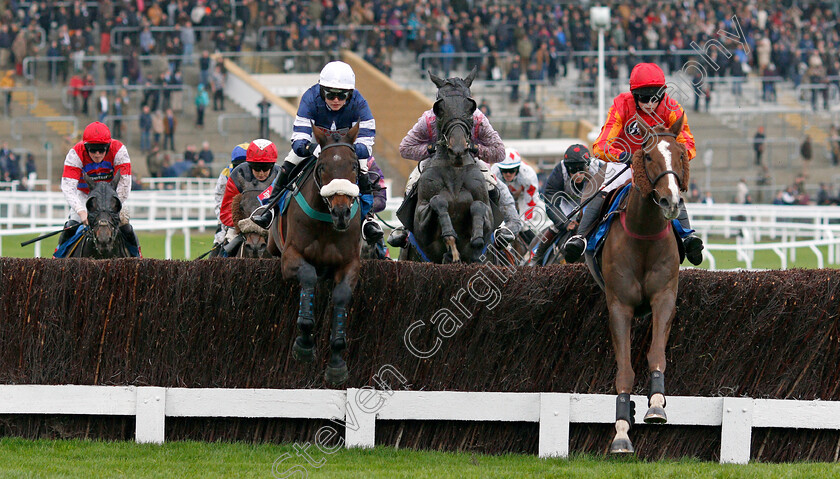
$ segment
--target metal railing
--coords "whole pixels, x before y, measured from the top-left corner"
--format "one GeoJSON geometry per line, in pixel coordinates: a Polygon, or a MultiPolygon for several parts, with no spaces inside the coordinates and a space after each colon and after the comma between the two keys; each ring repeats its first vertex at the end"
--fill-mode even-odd
{"type": "MultiPolygon", "coordinates": [[[[49,123],[60,123],[64,122],[72,124],[72,131],[71,135],[74,137],[79,133],[78,124],[78,118],[74,116],[33,117],[25,117],[17,116],[12,123],[11,121],[10,136],[17,141],[21,141],[23,137],[23,133],[21,130],[23,123],[39,123],[41,131],[41,142],[45,143],[49,140],[46,133],[47,127],[49,123]]],[[[31,130],[27,128],[25,133],[32,134],[31,130]]],[[[50,138],[54,136],[50,134],[50,138]]]]}
{"type": "MultiPolygon", "coordinates": [[[[79,87],[78,91],[90,91],[92,95],[88,99],[95,98],[94,93],[103,91],[112,92],[125,90],[131,94],[138,96],[142,96],[148,91],[158,91],[162,94],[166,91],[171,93],[178,92],[183,92],[185,98],[190,100],[183,103],[185,105],[191,102],[195,95],[193,87],[189,85],[153,85],[149,87],[141,85],[133,85],[126,87],[118,85],[97,85],[90,87],[79,87]]],[[[77,88],[73,87],[69,87],[61,89],[61,101],[66,110],[73,111],[74,107],[72,91],[77,88]]],[[[138,100],[137,104],[141,104],[138,100]]]]}
{"type": "MultiPolygon", "coordinates": [[[[226,137],[233,133],[240,135],[247,134],[252,136],[258,133],[260,117],[249,113],[226,113],[218,115],[217,119],[218,131],[221,136],[226,137]],[[233,119],[235,128],[228,126],[233,119]]],[[[283,113],[268,114],[270,124],[272,119],[281,122],[282,126],[279,131],[291,131],[293,126],[294,119],[287,114],[283,113]]]]}
{"type": "MultiPolygon", "coordinates": [[[[139,34],[144,29],[141,27],[115,27],[110,30],[111,38],[111,48],[118,51],[125,35],[130,34],[139,34]]],[[[157,26],[148,27],[152,34],[161,37],[167,34],[179,34],[183,27],[167,26],[163,27],[157,26]]],[[[224,31],[226,27],[216,26],[193,26],[192,28],[195,32],[197,37],[206,32],[217,32],[224,31]]],[[[156,40],[157,45],[164,43],[156,40]]]]}
{"type": "MultiPolygon", "coordinates": [[[[733,155],[747,155],[750,159],[746,166],[752,166],[752,159],[754,155],[754,141],[750,139],[715,139],[700,141],[697,145],[699,151],[712,150],[716,153],[712,155],[712,165],[706,166],[707,172],[713,165],[715,169],[729,169],[739,165],[733,165],[733,155]]],[[[771,171],[775,169],[791,169],[798,166],[800,139],[791,137],[784,138],[765,138],[764,143],[763,162],[771,171]]]]}
{"type": "MultiPolygon", "coordinates": [[[[30,56],[23,59],[23,76],[28,80],[34,80],[36,74],[34,70],[37,63],[49,63],[55,77],[58,71],[54,70],[57,66],[71,68],[71,71],[84,71],[93,75],[95,79],[99,77],[99,72],[103,69],[102,64],[107,61],[112,61],[116,63],[122,62],[126,57],[123,55],[114,54],[110,55],[82,55],[66,57],[62,56],[30,56]],[[89,68],[85,68],[84,64],[94,64],[89,68]]],[[[179,61],[183,62],[196,57],[196,55],[156,55],[138,55],[138,60],[142,62],[158,62],[165,65],[173,61],[179,61]]]]}
{"type": "Polygon", "coordinates": [[[30,108],[34,108],[37,106],[39,99],[39,91],[37,87],[31,86],[16,86],[14,87],[4,87],[0,88],[0,93],[6,94],[10,92],[14,95],[14,92],[29,92],[32,96],[32,100],[30,104],[30,108]]]}

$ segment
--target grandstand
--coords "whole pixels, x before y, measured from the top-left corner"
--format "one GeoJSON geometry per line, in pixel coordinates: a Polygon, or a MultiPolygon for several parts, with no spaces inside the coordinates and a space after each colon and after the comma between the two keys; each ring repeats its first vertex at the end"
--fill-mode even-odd
{"type": "MultiPolygon", "coordinates": [[[[332,8],[312,9],[299,2],[253,2],[247,4],[211,1],[182,12],[177,2],[145,2],[146,11],[136,12],[136,6],[81,1],[78,15],[67,1],[40,6],[33,2],[11,2],[18,10],[1,12],[11,30],[0,34],[0,67],[18,69],[11,92],[11,115],[0,118],[0,133],[15,152],[33,154],[39,178],[48,178],[55,189],[64,153],[85,124],[98,118],[99,96],[104,91],[111,104],[104,120],[113,127],[118,121],[133,159],[133,169],[139,178],[150,176],[138,124],[141,104],[173,105],[178,122],[174,151],[164,152],[172,163],[182,160],[186,145],[207,142],[214,153],[213,174],[223,167],[231,145],[257,136],[259,120],[256,103],[270,92],[272,139],[286,145],[284,119],[294,112],[300,95],[326,61],[341,58],[355,66],[359,87],[371,104],[378,128],[375,154],[398,192],[412,165],[398,157],[397,144],[424,108],[428,108],[435,88],[425,75],[426,68],[441,74],[465,75],[473,65],[481,70],[472,90],[477,101],[491,109],[490,119],[504,140],[518,146],[531,161],[547,171],[569,141],[586,141],[597,122],[593,38],[586,9],[568,4],[552,6],[542,2],[486,2],[471,15],[457,3],[443,7],[419,6],[400,16],[399,4],[387,2],[368,12],[369,5],[350,1],[350,15],[332,8]],[[227,69],[224,112],[207,107],[203,127],[196,126],[195,91],[201,81],[213,84],[213,65],[227,69]],[[95,85],[69,89],[76,73],[91,73],[95,85]],[[241,83],[274,85],[241,99],[241,83]],[[284,8],[294,4],[303,23],[296,25],[284,8]],[[79,113],[86,88],[90,92],[88,114],[79,113]],[[120,116],[113,106],[116,96],[126,98],[120,116]],[[170,70],[181,70],[181,80],[175,80],[170,70]],[[12,44],[19,35],[17,54],[12,44]]],[[[814,197],[818,182],[840,183],[828,145],[838,134],[830,126],[840,123],[837,8],[821,8],[819,2],[792,9],[773,1],[763,8],[732,9],[725,1],[692,12],[680,12],[675,4],[665,4],[660,12],[645,4],[636,12],[623,3],[613,5],[613,27],[607,34],[607,99],[626,89],[629,68],[638,61],[657,61],[667,70],[669,85],[692,85],[692,71],[682,67],[694,61],[717,62],[701,82],[710,95],[696,103],[691,89],[670,88],[686,110],[699,148],[693,178],[701,191],[711,191],[717,203],[733,200],[737,178],[745,178],[755,202],[768,202],[801,172],[800,143],[809,134],[814,149],[805,189],[814,197]],[[766,129],[765,171],[754,164],[753,137],[759,125],[766,129]],[[748,48],[717,31],[735,32],[741,27],[748,48]],[[703,56],[691,45],[704,45],[703,56]]]]}

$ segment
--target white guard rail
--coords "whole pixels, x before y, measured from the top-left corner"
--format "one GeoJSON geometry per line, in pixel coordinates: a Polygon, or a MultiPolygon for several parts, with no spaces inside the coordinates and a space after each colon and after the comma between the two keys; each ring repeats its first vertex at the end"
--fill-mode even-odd
{"type": "MultiPolygon", "coordinates": [[[[511,422],[535,422],[539,424],[539,457],[567,457],[569,453],[569,430],[572,423],[611,424],[615,422],[615,396],[602,394],[471,392],[375,390],[370,388],[339,390],[203,389],[119,386],[46,385],[0,385],[0,414],[48,414],[136,416],[135,440],[139,443],[163,443],[165,439],[166,417],[217,417],[329,419],[345,431],[343,446],[369,448],[375,446],[376,420],[425,420],[511,422]]],[[[720,462],[745,464],[750,460],[752,428],[786,428],[820,430],[840,430],[840,401],[822,401],[756,399],[745,397],[699,397],[669,396],[668,403],[669,422],[664,425],[645,425],[643,419],[645,407],[636,408],[636,427],[709,426],[721,428],[720,462]]],[[[645,396],[633,396],[632,400],[641,405],[648,403],[645,396]]]]}

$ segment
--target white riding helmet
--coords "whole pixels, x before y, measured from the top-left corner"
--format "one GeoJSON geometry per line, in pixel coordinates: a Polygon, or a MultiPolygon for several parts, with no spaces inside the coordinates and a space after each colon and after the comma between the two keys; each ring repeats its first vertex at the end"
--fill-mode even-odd
{"type": "Polygon", "coordinates": [[[334,61],[327,64],[320,72],[319,83],[321,87],[349,90],[355,90],[355,74],[352,68],[346,63],[339,61],[334,61]]]}
{"type": "Polygon", "coordinates": [[[511,148],[505,148],[505,159],[501,162],[496,165],[503,170],[508,170],[517,168],[521,166],[522,160],[520,155],[515,149],[511,148]]]}

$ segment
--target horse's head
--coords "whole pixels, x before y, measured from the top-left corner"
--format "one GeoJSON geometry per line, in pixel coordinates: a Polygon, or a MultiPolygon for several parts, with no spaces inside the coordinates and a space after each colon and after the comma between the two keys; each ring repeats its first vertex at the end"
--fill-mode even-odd
{"type": "Polygon", "coordinates": [[[113,179],[109,182],[97,182],[84,172],[82,176],[90,191],[86,205],[90,235],[97,253],[102,254],[108,253],[116,247],[120,221],[120,214],[122,205],[115,191],[121,177],[120,172],[115,172],[113,179]]]}
{"type": "Polygon", "coordinates": [[[670,220],[677,218],[680,208],[681,197],[679,192],[686,191],[689,181],[689,161],[687,151],[684,145],[676,140],[682,128],[684,115],[669,128],[661,126],[649,127],[642,119],[638,120],[644,141],[642,147],[633,156],[633,180],[636,187],[645,195],[650,195],[662,210],[665,217],[670,220]]]}
{"type": "Polygon", "coordinates": [[[264,256],[267,245],[268,230],[260,227],[250,219],[250,215],[260,204],[258,197],[263,188],[245,190],[232,200],[231,209],[234,223],[239,233],[243,235],[244,241],[240,247],[238,256],[246,258],[259,258],[264,256]]]}
{"type": "Polygon", "coordinates": [[[359,170],[359,162],[353,144],[359,132],[359,124],[357,123],[345,133],[337,131],[326,131],[313,126],[314,136],[321,148],[314,175],[321,194],[328,206],[334,227],[338,231],[344,231],[349,229],[353,204],[359,195],[359,189],[356,183],[359,170]]]}
{"type": "Polygon", "coordinates": [[[442,79],[429,72],[430,79],[438,88],[437,99],[434,104],[433,110],[437,119],[438,137],[438,144],[446,147],[451,157],[461,159],[468,155],[473,123],[473,114],[477,107],[476,103],[471,97],[470,87],[478,70],[475,67],[465,79],[455,78],[442,79]]]}

